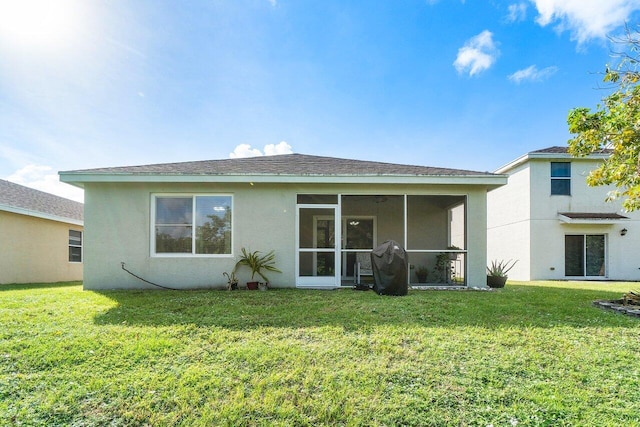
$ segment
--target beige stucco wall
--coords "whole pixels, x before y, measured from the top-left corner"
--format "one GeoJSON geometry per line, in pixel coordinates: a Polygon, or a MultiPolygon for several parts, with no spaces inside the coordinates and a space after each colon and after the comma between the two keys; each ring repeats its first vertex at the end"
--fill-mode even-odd
{"type": "MultiPolygon", "coordinates": [[[[263,251],[275,250],[277,263],[282,272],[268,274],[274,287],[291,287],[295,285],[295,243],[296,193],[353,194],[395,194],[468,195],[468,229],[469,271],[467,277],[469,286],[485,286],[486,244],[486,188],[479,186],[423,186],[413,185],[395,186],[284,184],[277,184],[157,183],[136,184],[86,183],[85,188],[85,277],[84,284],[86,289],[131,288],[151,287],[121,270],[121,262],[125,262],[128,269],[148,280],[167,286],[184,288],[205,287],[222,287],[226,282],[221,273],[232,270],[241,247],[263,251]],[[151,257],[150,252],[150,215],[151,196],[155,193],[216,193],[233,195],[233,255],[214,257],[151,257]]],[[[391,226],[378,232],[378,243],[395,236],[397,231],[391,226]]],[[[244,269],[239,275],[241,283],[248,279],[248,272],[244,269]]]]}
{"type": "Polygon", "coordinates": [[[83,264],[68,262],[68,248],[69,230],[83,231],[83,226],[74,225],[0,210],[0,284],[17,283],[47,283],[83,280],[83,264]]]}

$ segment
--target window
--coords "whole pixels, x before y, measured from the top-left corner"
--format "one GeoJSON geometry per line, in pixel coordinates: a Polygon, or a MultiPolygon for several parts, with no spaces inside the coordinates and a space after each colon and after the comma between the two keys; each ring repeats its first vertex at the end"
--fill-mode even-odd
{"type": "Polygon", "coordinates": [[[551,162],[551,195],[571,195],[571,162],[551,162]]]}
{"type": "Polygon", "coordinates": [[[69,248],[68,252],[69,256],[69,262],[82,262],[82,232],[74,230],[69,230],[69,238],[68,242],[69,248]]]}
{"type": "Polygon", "coordinates": [[[183,254],[194,255],[231,255],[232,221],[232,196],[228,195],[157,195],[152,198],[152,215],[153,219],[152,246],[153,253],[157,255],[183,254]]]}
{"type": "Polygon", "coordinates": [[[605,276],[605,235],[565,235],[565,276],[584,276],[588,277],[605,276]]]}
{"type": "Polygon", "coordinates": [[[338,204],[338,196],[334,194],[297,194],[297,204],[338,204]]]}

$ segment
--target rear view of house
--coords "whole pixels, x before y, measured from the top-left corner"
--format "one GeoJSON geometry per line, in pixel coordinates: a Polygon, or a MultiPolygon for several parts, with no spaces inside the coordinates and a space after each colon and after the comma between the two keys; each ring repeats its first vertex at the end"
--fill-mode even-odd
{"type": "Polygon", "coordinates": [[[0,284],[17,283],[40,283],[83,280],[83,204],[0,179],[0,284]]]}
{"type": "Polygon", "coordinates": [[[614,280],[640,280],[640,259],[637,255],[640,245],[640,212],[622,212],[620,201],[606,202],[607,193],[615,187],[588,187],[585,177],[607,157],[606,153],[591,155],[585,158],[574,158],[568,154],[566,147],[551,147],[528,153],[497,170],[501,174],[508,174],[508,184],[490,192],[488,196],[488,259],[518,259],[519,261],[509,274],[510,279],[518,280],[571,279],[614,280]]]}
{"type": "MultiPolygon", "coordinates": [[[[358,259],[386,240],[395,240],[407,250],[410,264],[417,267],[408,272],[408,281],[417,282],[415,271],[421,266],[433,272],[439,259],[446,258],[445,268],[429,277],[431,282],[472,286],[486,286],[486,198],[488,190],[504,184],[507,177],[488,173],[294,154],[286,155],[95,169],[61,172],[61,180],[85,188],[86,239],[84,285],[88,289],[149,287],[148,283],[123,272],[121,263],[144,279],[161,285],[183,288],[220,286],[224,284],[223,273],[232,270],[242,249],[266,252],[274,249],[280,273],[269,274],[272,286],[331,289],[354,284],[364,273],[358,274],[358,259]]],[[[240,280],[247,280],[246,272],[240,271],[240,280]]]]}

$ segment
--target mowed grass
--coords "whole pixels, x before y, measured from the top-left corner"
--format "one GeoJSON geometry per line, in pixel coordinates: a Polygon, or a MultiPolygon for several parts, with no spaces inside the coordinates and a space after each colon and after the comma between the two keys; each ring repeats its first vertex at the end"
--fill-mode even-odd
{"type": "Polygon", "coordinates": [[[539,282],[508,284],[505,289],[492,292],[412,291],[406,297],[381,297],[372,292],[288,290],[252,291],[82,291],[79,283],[51,285],[16,285],[0,287],[0,425],[224,425],[467,426],[640,425],[640,320],[591,307],[594,299],[613,299],[640,285],[633,283],[591,283],[539,282]]]}

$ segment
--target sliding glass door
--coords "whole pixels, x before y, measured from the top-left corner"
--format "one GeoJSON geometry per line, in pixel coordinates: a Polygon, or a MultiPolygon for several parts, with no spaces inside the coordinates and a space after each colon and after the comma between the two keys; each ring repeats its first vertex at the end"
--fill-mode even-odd
{"type": "Polygon", "coordinates": [[[572,277],[604,277],[606,274],[606,242],[605,235],[600,234],[596,235],[565,235],[565,276],[572,277]]]}

